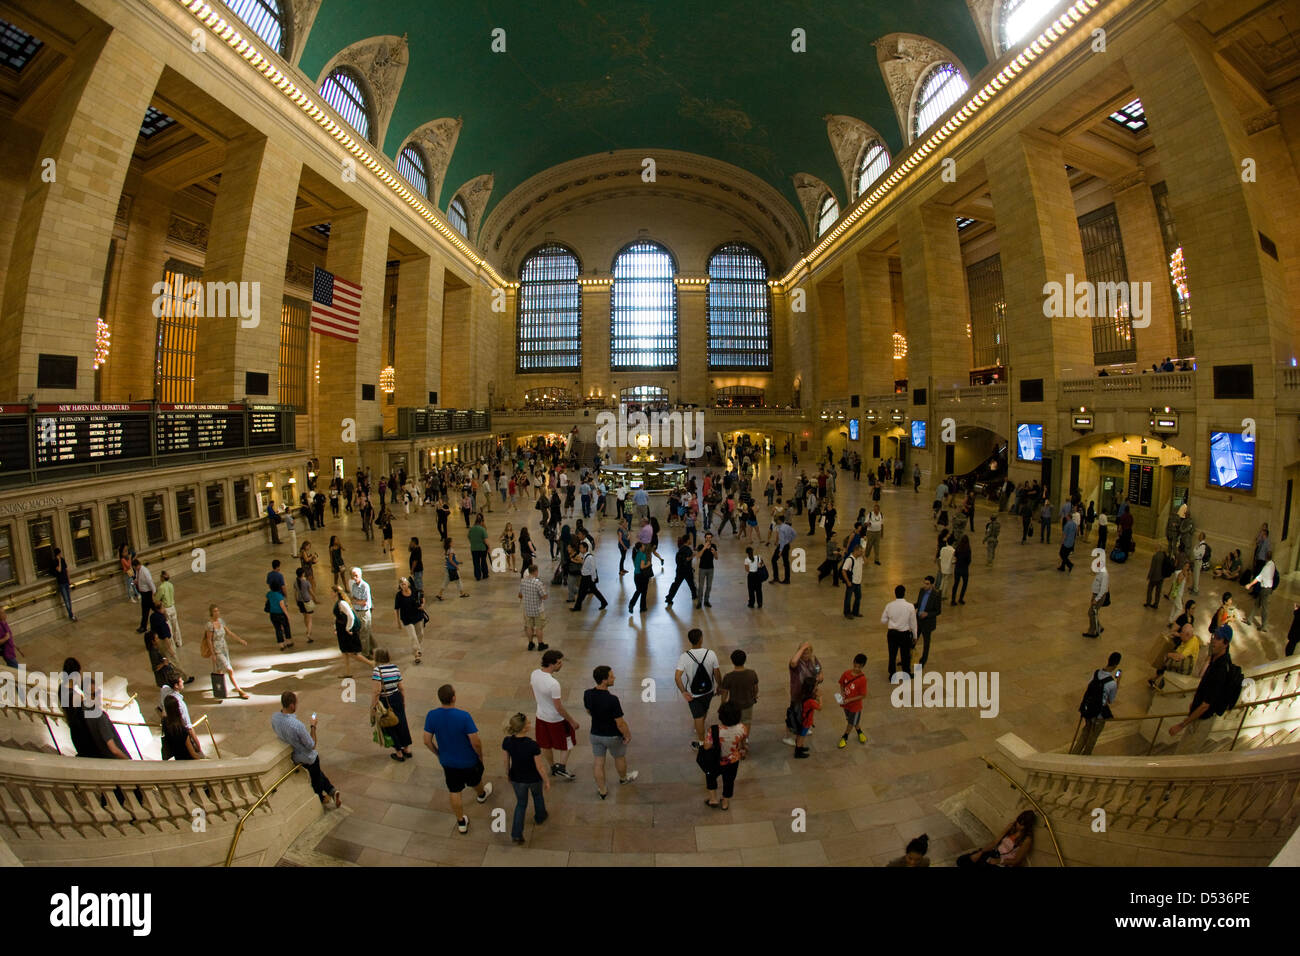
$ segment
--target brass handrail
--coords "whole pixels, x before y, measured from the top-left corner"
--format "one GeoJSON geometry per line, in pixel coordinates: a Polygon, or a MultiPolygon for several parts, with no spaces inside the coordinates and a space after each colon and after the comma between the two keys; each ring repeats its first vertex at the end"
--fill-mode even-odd
{"type": "Polygon", "coordinates": [[[217,758],[220,759],[221,755],[207,714],[205,714],[192,724],[191,730],[197,730],[200,725],[207,724],[207,730],[217,758]]]}
{"type": "Polygon", "coordinates": [[[229,850],[225,860],[224,867],[230,867],[235,854],[238,840],[242,832],[246,819],[254,811],[274,793],[282,783],[295,773],[306,768],[302,764],[294,764],[292,768],[281,776],[269,789],[260,796],[251,807],[242,814],[234,832],[229,850]]]}
{"type": "Polygon", "coordinates": [[[1032,795],[989,758],[981,756],[981,760],[985,762],[987,768],[995,770],[1015,788],[1025,796],[1041,817],[1052,841],[1060,865],[1063,869],[1066,865],[1058,843],[1050,820],[1045,812],[1032,795]]]}

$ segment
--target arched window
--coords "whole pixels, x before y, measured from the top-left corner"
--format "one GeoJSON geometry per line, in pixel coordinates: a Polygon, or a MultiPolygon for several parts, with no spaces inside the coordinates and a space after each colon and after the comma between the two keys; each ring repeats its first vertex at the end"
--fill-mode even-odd
{"type": "Polygon", "coordinates": [[[326,102],[334,108],[344,120],[365,139],[369,141],[371,137],[372,117],[372,109],[361,82],[355,73],[346,67],[337,67],[326,77],[319,90],[326,102]]]}
{"type": "Polygon", "coordinates": [[[581,368],[581,294],[577,279],[581,270],[576,256],[568,249],[556,243],[548,243],[531,253],[524,261],[520,270],[519,307],[517,330],[517,372],[576,371],[581,368]]]}
{"type": "Polygon", "coordinates": [[[856,198],[861,198],[875,181],[888,170],[891,160],[887,149],[880,140],[876,139],[868,143],[862,154],[857,167],[856,186],[856,198]]]}
{"type": "Polygon", "coordinates": [[[817,239],[825,234],[835,223],[839,217],[838,203],[833,194],[827,193],[819,205],[817,224],[817,239]]]}
{"type": "Polygon", "coordinates": [[[1038,25],[1050,11],[1058,5],[1057,0],[1002,0],[999,18],[1000,52],[1005,52],[1028,38],[1032,28],[1038,25]]]}
{"type": "Polygon", "coordinates": [[[618,370],[652,370],[677,368],[678,319],[676,286],[673,280],[675,267],[671,254],[661,245],[647,241],[638,241],[624,248],[616,257],[612,267],[610,368],[618,370]]]}
{"type": "Polygon", "coordinates": [[[468,218],[465,204],[461,197],[458,195],[453,198],[448,208],[448,215],[451,225],[463,236],[467,237],[468,229],[468,218]]]}
{"type": "Polygon", "coordinates": [[[712,370],[772,370],[771,335],[771,305],[767,266],[760,254],[750,246],[735,242],[722,245],[708,260],[709,281],[707,291],[708,367],[712,370]]]}
{"type": "Polygon", "coordinates": [[[242,21],[261,39],[272,49],[283,56],[288,57],[290,44],[289,27],[292,19],[286,16],[285,4],[280,0],[226,0],[226,5],[231,12],[242,21]]]}
{"type": "Polygon", "coordinates": [[[402,176],[422,195],[428,198],[428,166],[422,151],[413,145],[409,144],[402,149],[397,159],[397,171],[402,176]]]}
{"type": "Polygon", "coordinates": [[[913,139],[917,138],[961,98],[968,87],[959,70],[951,63],[940,63],[932,67],[925,76],[920,86],[914,108],[913,139]]]}

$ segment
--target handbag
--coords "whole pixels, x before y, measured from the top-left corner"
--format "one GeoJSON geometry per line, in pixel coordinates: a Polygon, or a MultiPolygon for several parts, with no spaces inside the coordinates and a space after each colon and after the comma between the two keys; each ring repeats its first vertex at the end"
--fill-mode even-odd
{"type": "Polygon", "coordinates": [[[769,578],[769,573],[766,565],[760,557],[760,566],[757,572],[759,582],[762,583],[766,582],[769,578]]]}
{"type": "Polygon", "coordinates": [[[226,699],[227,695],[226,682],[226,675],[221,672],[215,672],[210,675],[213,697],[219,699],[226,699]]]}
{"type": "Polygon", "coordinates": [[[386,728],[396,726],[399,721],[398,717],[391,707],[386,704],[381,696],[375,703],[374,714],[376,720],[379,726],[386,728]]]}
{"type": "Polygon", "coordinates": [[[1107,607],[1111,605],[1111,600],[1109,590],[1104,595],[1100,606],[1107,607]]]}
{"type": "Polygon", "coordinates": [[[713,745],[709,748],[700,747],[696,753],[696,762],[700,769],[707,774],[716,774],[720,772],[721,758],[719,734],[718,725],[714,724],[710,729],[710,738],[713,745]]]}
{"type": "Polygon", "coordinates": [[[201,642],[200,651],[200,656],[204,658],[211,658],[213,655],[213,649],[210,635],[206,631],[201,642]]]}
{"type": "Polygon", "coordinates": [[[395,745],[392,736],[386,732],[382,726],[376,725],[372,735],[372,740],[385,749],[395,749],[395,745]]]}

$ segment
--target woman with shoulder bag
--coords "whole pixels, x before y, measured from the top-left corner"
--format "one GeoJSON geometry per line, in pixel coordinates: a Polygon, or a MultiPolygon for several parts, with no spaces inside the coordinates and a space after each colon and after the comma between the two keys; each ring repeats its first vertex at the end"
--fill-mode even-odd
{"type": "Polygon", "coordinates": [[[201,747],[192,729],[187,725],[181,713],[178,699],[174,696],[168,696],[164,702],[164,716],[161,723],[163,741],[164,759],[189,760],[204,759],[201,747]]]}
{"type": "Polygon", "coordinates": [[[229,677],[231,684],[240,698],[245,699],[250,697],[238,685],[229,656],[226,638],[231,637],[248,647],[248,642],[241,638],[225,625],[224,621],[220,616],[219,606],[213,603],[210,607],[210,619],[206,626],[200,652],[202,657],[210,659],[211,663],[214,695],[224,699],[225,695],[225,678],[229,677]]]}
{"type": "Polygon", "coordinates": [[[373,662],[363,655],[360,636],[360,620],[356,616],[346,592],[336,584],[332,589],[335,601],[333,609],[338,646],[343,655],[347,676],[351,677],[351,663],[354,658],[368,667],[374,667],[373,662]]]}
{"type": "Polygon", "coordinates": [[[756,555],[752,547],[747,547],[744,564],[747,572],[748,600],[748,607],[752,609],[756,606],[761,609],[763,605],[762,585],[767,578],[768,572],[761,556],[756,555]]]}
{"type": "Polygon", "coordinates": [[[312,626],[315,607],[315,598],[314,583],[307,573],[305,568],[300,567],[296,572],[295,589],[297,606],[304,618],[307,643],[315,643],[312,634],[312,626]]]}
{"type": "Polygon", "coordinates": [[[733,703],[724,703],[719,708],[718,715],[719,723],[712,726],[697,753],[697,763],[705,774],[708,796],[705,802],[707,806],[725,811],[729,809],[729,802],[734,794],[734,786],[741,760],[747,755],[747,743],[748,729],[742,722],[739,708],[733,703]],[[721,800],[717,800],[717,781],[720,776],[724,785],[721,800]]]}
{"type": "Polygon", "coordinates": [[[372,676],[374,687],[372,708],[376,713],[376,722],[379,726],[381,737],[390,737],[394,751],[390,758],[399,762],[413,758],[410,749],[412,740],[406,717],[404,692],[400,670],[396,665],[391,663],[389,652],[383,648],[376,648],[374,652],[375,666],[372,676]]]}

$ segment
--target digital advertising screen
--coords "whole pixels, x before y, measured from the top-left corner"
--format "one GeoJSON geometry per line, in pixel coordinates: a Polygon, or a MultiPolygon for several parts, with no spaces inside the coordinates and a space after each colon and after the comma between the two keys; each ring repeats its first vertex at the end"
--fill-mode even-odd
{"type": "Polygon", "coordinates": [[[1019,460],[1036,462],[1042,460],[1043,446],[1043,425],[1031,423],[1019,423],[1017,427],[1017,455],[1019,460]]]}
{"type": "Polygon", "coordinates": [[[926,442],[927,436],[927,422],[922,420],[919,421],[915,420],[911,423],[911,446],[920,449],[925,449],[927,446],[926,442]]]}
{"type": "Polygon", "coordinates": [[[1210,457],[1209,482],[1210,486],[1234,489],[1254,489],[1255,443],[1246,441],[1242,432],[1210,432],[1210,457]]]}
{"type": "Polygon", "coordinates": [[[848,424],[849,438],[851,441],[855,441],[859,440],[860,430],[859,419],[855,418],[850,419],[848,424]]]}

